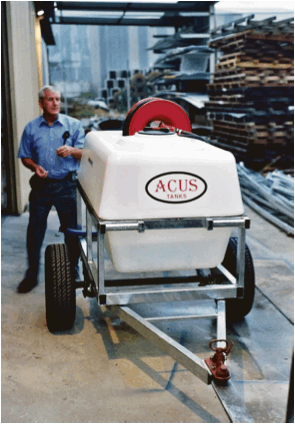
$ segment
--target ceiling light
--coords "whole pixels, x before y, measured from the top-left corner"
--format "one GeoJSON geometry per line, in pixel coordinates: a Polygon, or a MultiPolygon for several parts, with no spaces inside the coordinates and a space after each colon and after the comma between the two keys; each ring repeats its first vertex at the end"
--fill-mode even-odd
{"type": "MultiPolygon", "coordinates": [[[[163,3],[174,4],[179,2],[177,1],[153,1],[153,3],[163,3]]],[[[127,3],[152,3],[149,1],[130,1],[127,3]]],[[[126,2],[122,2],[118,1],[120,2],[115,2],[118,3],[124,3],[126,2]]]]}
{"type": "MultiPolygon", "coordinates": [[[[119,11],[85,11],[81,12],[80,10],[64,10],[66,11],[62,11],[62,17],[65,18],[83,17],[84,18],[95,18],[100,19],[98,18],[113,19],[118,19],[122,17],[123,16],[123,12],[119,11]]],[[[58,12],[61,13],[61,11],[58,12]]]]}
{"type": "Polygon", "coordinates": [[[148,19],[161,19],[164,14],[164,12],[137,12],[127,11],[126,13],[125,11],[124,17],[127,18],[148,19]]]}
{"type": "Polygon", "coordinates": [[[185,39],[204,38],[210,38],[210,34],[204,33],[189,33],[185,34],[185,33],[183,34],[179,34],[180,38],[185,39]]]}
{"type": "MultiPolygon", "coordinates": [[[[153,1],[153,3],[162,3],[175,4],[179,2],[177,1],[153,1]]],[[[151,1],[128,1],[128,3],[151,3],[151,1]]],[[[115,1],[111,3],[126,3],[126,1],[115,1]]],[[[101,1],[98,3],[109,3],[109,1],[101,1]]],[[[97,3],[96,1],[94,2],[90,2],[93,3],[97,3]]],[[[79,2],[74,2],[77,3],[81,3],[79,2]]]]}
{"type": "Polygon", "coordinates": [[[211,14],[208,12],[180,12],[179,15],[183,17],[197,17],[208,16],[211,14]]]}

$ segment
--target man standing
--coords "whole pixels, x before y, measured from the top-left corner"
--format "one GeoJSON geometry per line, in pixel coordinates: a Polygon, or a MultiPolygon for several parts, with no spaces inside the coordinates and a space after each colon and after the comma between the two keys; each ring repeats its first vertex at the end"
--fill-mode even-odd
{"type": "Polygon", "coordinates": [[[18,155],[24,165],[34,173],[30,180],[31,190],[29,200],[30,214],[27,235],[28,268],[24,278],[18,287],[18,293],[26,293],[32,290],[38,283],[40,253],[47,225],[47,218],[52,206],[56,208],[61,226],[61,231],[65,233],[65,242],[69,248],[71,262],[77,273],[78,269],[79,252],[78,239],[66,233],[66,228],[77,228],[76,189],[76,174],[84,145],[85,134],[80,121],[60,113],[60,92],[52,86],[44,86],[39,92],[39,104],[43,111],[43,115],[28,123],[24,130],[22,137],[18,155]]]}

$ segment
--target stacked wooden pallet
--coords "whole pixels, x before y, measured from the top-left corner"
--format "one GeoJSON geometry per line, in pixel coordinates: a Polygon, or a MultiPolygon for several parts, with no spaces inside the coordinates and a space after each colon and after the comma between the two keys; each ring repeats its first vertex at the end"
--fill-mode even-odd
{"type": "Polygon", "coordinates": [[[206,106],[212,127],[212,136],[210,142],[231,151],[236,155],[237,159],[263,166],[279,155],[293,155],[293,119],[294,89],[294,29],[293,18],[278,22],[273,18],[262,21],[253,21],[253,14],[251,16],[216,29],[209,44],[211,48],[217,49],[222,54],[218,57],[212,82],[208,85],[209,99],[206,106]]]}
{"type": "MultiPolygon", "coordinates": [[[[224,119],[217,114],[216,119],[212,119],[211,122],[213,133],[213,137],[212,142],[227,150],[231,150],[237,157],[240,160],[248,159],[247,164],[249,161],[265,164],[271,161],[274,155],[283,154],[292,155],[293,145],[292,140],[294,135],[293,124],[292,120],[279,123],[274,117],[274,122],[267,122],[265,119],[263,123],[255,122],[245,122],[229,120],[224,119]]],[[[284,115],[282,120],[285,121],[284,115]]]]}

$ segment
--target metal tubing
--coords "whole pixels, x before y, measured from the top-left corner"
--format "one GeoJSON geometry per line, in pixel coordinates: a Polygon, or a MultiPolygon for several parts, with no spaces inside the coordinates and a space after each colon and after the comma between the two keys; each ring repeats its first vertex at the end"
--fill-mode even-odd
{"type": "Polygon", "coordinates": [[[211,383],[212,375],[203,361],[186,348],[177,342],[150,323],[131,309],[128,307],[123,306],[113,308],[116,314],[129,325],[154,344],[161,350],[166,353],[207,384],[211,383]]]}
{"type": "Polygon", "coordinates": [[[89,263],[93,262],[93,258],[92,239],[92,217],[87,207],[86,214],[86,247],[87,257],[88,263],[89,263]]]}
{"type": "Polygon", "coordinates": [[[272,214],[268,212],[250,199],[249,197],[245,196],[243,196],[243,198],[246,204],[247,204],[266,219],[271,222],[275,225],[288,233],[293,234],[294,234],[294,228],[283,221],[276,217],[272,214]]]}
{"type": "Polygon", "coordinates": [[[227,380],[222,386],[217,381],[213,380],[212,382],[212,386],[230,420],[230,422],[235,423],[253,423],[254,421],[247,410],[244,401],[241,397],[242,393],[236,389],[231,380],[227,380]]]}
{"type": "Polygon", "coordinates": [[[144,227],[145,230],[162,229],[172,229],[195,228],[207,228],[207,218],[199,218],[188,217],[184,218],[174,218],[146,220],[143,221],[144,227]]]}
{"type": "Polygon", "coordinates": [[[105,231],[130,231],[135,230],[140,231],[140,226],[142,223],[141,221],[129,222],[120,221],[118,222],[101,222],[101,226],[104,227],[105,231]]]}
{"type": "Polygon", "coordinates": [[[101,295],[105,294],[105,279],[104,258],[104,233],[102,233],[100,224],[98,224],[97,227],[98,240],[97,241],[97,271],[98,287],[98,291],[99,295],[101,295]]]}
{"type": "Polygon", "coordinates": [[[274,198],[276,199],[276,203],[270,201],[270,198],[274,197],[272,194],[271,194],[267,196],[263,194],[262,196],[261,193],[257,191],[256,193],[252,190],[251,189],[243,188],[243,196],[247,196],[251,198],[252,200],[256,200],[262,204],[266,205],[269,208],[275,209],[290,218],[293,219],[294,214],[294,210],[293,206],[286,202],[285,199],[280,199],[278,195],[274,198]],[[280,203],[277,202],[280,200],[280,203]]]}
{"type": "MultiPolygon", "coordinates": [[[[220,340],[226,340],[226,304],[225,300],[221,300],[217,301],[217,309],[218,313],[217,318],[217,339],[220,340]]],[[[217,342],[217,347],[220,348],[225,348],[226,346],[225,342],[217,342]]]]}
{"type": "Polygon", "coordinates": [[[145,318],[146,320],[150,322],[153,321],[164,321],[181,320],[190,319],[209,318],[216,318],[217,316],[217,314],[204,314],[200,315],[184,315],[174,316],[156,317],[149,317],[145,318]]]}
{"type": "Polygon", "coordinates": [[[82,228],[82,199],[78,189],[77,187],[76,199],[77,197],[77,203],[76,201],[77,207],[77,228],[80,229],[82,228]]]}
{"type": "Polygon", "coordinates": [[[237,287],[241,287],[242,288],[244,287],[245,267],[245,243],[246,237],[245,228],[239,228],[239,233],[237,249],[237,287]]]}
{"type": "Polygon", "coordinates": [[[125,286],[147,286],[163,284],[168,283],[166,284],[192,283],[200,283],[200,281],[196,275],[190,276],[181,276],[159,277],[133,278],[115,279],[110,279],[105,281],[105,285],[108,287],[125,286]]]}
{"type": "Polygon", "coordinates": [[[244,228],[246,220],[245,217],[241,217],[243,218],[237,218],[219,219],[213,219],[213,228],[230,227],[235,227],[244,228]]]}
{"type": "Polygon", "coordinates": [[[128,231],[135,230],[142,232],[146,230],[161,229],[166,229],[201,228],[206,228],[211,231],[213,228],[230,227],[245,227],[248,221],[248,217],[230,217],[221,219],[219,218],[171,218],[165,219],[143,220],[132,221],[120,220],[112,222],[110,221],[100,221],[100,224],[104,232],[111,231],[128,231]]]}
{"type": "Polygon", "coordinates": [[[237,283],[237,279],[221,264],[217,266],[217,268],[233,285],[236,285],[237,283]]]}
{"type": "Polygon", "coordinates": [[[262,183],[255,180],[250,174],[246,172],[245,168],[243,166],[239,166],[238,169],[243,176],[243,177],[247,179],[250,183],[260,194],[264,196],[272,207],[278,210],[292,219],[293,215],[292,211],[290,211],[286,210],[286,206],[285,201],[281,201],[278,197],[274,198],[275,197],[271,194],[270,189],[265,187],[265,179],[262,180],[262,183]]]}
{"type": "Polygon", "coordinates": [[[185,301],[200,300],[233,298],[237,298],[237,289],[232,285],[211,285],[207,287],[199,287],[199,284],[190,283],[189,286],[186,284],[178,284],[173,287],[166,285],[143,287],[141,286],[117,288],[106,288],[106,299],[105,301],[107,305],[125,305],[135,303],[155,303],[181,301],[185,301]]]}

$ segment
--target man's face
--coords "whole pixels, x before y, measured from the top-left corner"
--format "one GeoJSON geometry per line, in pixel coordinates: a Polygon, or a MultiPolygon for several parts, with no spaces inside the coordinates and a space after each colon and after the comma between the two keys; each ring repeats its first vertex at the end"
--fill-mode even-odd
{"type": "Polygon", "coordinates": [[[57,116],[60,111],[60,93],[58,92],[52,92],[47,89],[47,90],[44,91],[43,95],[44,97],[39,102],[40,107],[43,109],[44,113],[49,115],[56,116],[57,116]]]}

